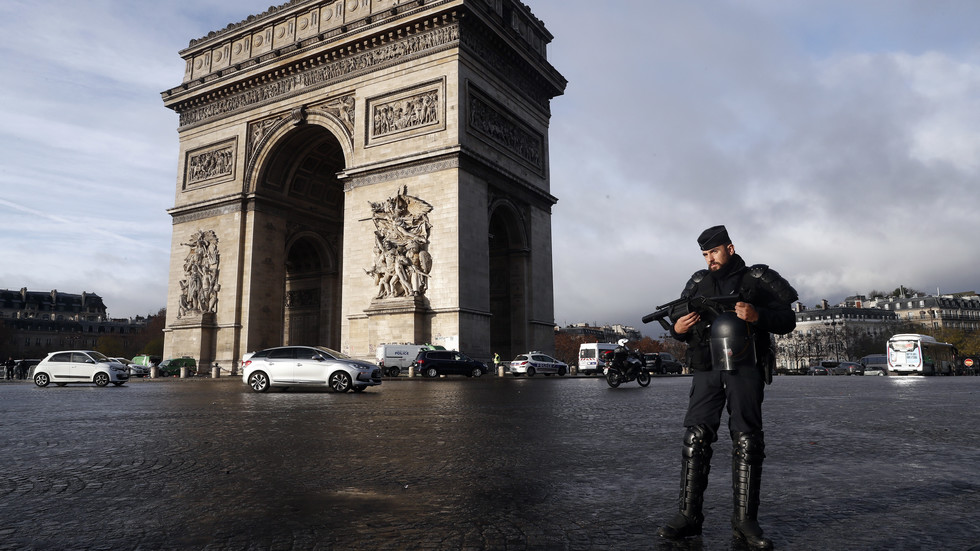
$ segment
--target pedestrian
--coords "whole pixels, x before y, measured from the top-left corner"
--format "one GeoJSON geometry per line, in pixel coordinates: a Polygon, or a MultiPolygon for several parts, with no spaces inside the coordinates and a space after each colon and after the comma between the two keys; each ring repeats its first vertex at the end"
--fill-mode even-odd
{"type": "Polygon", "coordinates": [[[689,404],[683,423],[686,429],[683,441],[679,512],[657,532],[662,538],[676,540],[701,535],[704,518],[702,510],[704,492],[707,486],[713,442],[717,440],[722,412],[727,407],[729,414],[728,426],[732,442],[733,536],[755,549],[772,549],[772,542],[764,536],[758,521],[762,466],[765,448],[762,417],[764,386],[771,381],[771,370],[774,360],[770,333],[787,334],[795,328],[795,315],[791,306],[799,297],[789,283],[766,265],[747,266],[735,249],[724,226],[715,226],[703,231],[697,240],[708,268],[694,273],[682,292],[681,297],[710,297],[740,295],[733,314],[721,314],[712,326],[695,311],[674,320],[671,336],[688,344],[688,364],[693,373],[689,404]],[[731,346],[740,340],[741,347],[731,346]]]}
{"type": "Polygon", "coordinates": [[[10,380],[14,378],[14,370],[16,363],[12,357],[8,357],[8,360],[4,364],[5,379],[10,380]]]}
{"type": "Polygon", "coordinates": [[[500,364],[501,362],[499,353],[494,353],[493,360],[495,370],[499,370],[500,364]]]}

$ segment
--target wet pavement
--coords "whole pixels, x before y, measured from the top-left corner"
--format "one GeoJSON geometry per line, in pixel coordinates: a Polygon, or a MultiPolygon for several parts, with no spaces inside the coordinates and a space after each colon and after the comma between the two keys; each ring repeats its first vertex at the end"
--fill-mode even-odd
{"type": "MultiPolygon", "coordinates": [[[[305,390],[251,394],[238,378],[135,381],[117,389],[80,386],[37,388],[31,382],[0,382],[0,549],[312,549],[535,550],[739,549],[730,538],[731,482],[728,438],[716,442],[705,506],[704,536],[679,546],[658,540],[655,529],[674,511],[679,486],[681,422],[691,379],[684,377],[656,378],[648,389],[629,383],[613,391],[601,379],[573,377],[397,379],[355,395],[305,390]]],[[[980,377],[932,378],[852,377],[777,377],[765,402],[767,452],[760,519],[778,549],[801,550],[980,550],[980,377]]]]}

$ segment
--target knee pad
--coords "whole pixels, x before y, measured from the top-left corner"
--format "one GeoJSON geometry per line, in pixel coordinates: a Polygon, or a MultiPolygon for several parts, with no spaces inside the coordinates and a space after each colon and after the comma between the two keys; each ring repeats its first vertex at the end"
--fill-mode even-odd
{"type": "Polygon", "coordinates": [[[702,457],[709,460],[712,454],[711,444],[716,438],[714,431],[706,425],[695,425],[697,426],[687,427],[684,437],[683,456],[687,458],[702,457]]]}
{"type": "Polygon", "coordinates": [[[765,452],[764,433],[760,431],[759,432],[747,433],[735,432],[732,434],[733,444],[733,457],[751,465],[760,465],[765,457],[765,452]]]}

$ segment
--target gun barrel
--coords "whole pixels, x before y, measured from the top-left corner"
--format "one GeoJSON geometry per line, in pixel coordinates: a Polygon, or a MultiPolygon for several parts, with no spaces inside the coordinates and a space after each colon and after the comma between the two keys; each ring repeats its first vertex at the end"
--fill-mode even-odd
{"type": "Polygon", "coordinates": [[[648,323],[652,321],[666,317],[669,313],[669,308],[660,308],[655,312],[647,315],[642,318],[642,323],[648,323]]]}

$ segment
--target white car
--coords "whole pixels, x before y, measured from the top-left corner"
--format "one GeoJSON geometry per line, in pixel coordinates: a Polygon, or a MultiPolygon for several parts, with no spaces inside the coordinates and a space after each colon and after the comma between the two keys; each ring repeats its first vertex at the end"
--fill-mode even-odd
{"type": "Polygon", "coordinates": [[[370,386],[381,385],[381,367],[371,363],[351,358],[344,354],[328,348],[316,346],[286,346],[272,348],[245,354],[242,360],[243,382],[256,392],[266,392],[271,387],[328,386],[334,391],[343,393],[349,390],[360,392],[370,386]]]}
{"type": "Polygon", "coordinates": [[[130,360],[125,358],[114,357],[110,359],[118,362],[126,366],[130,369],[130,377],[145,377],[149,375],[150,371],[149,367],[136,364],[130,360]]]}
{"type": "Polygon", "coordinates": [[[97,351],[84,350],[50,352],[33,370],[33,380],[38,387],[45,387],[52,382],[59,386],[64,386],[69,383],[94,383],[98,386],[103,387],[111,383],[117,386],[124,384],[129,378],[129,368],[125,365],[109,358],[97,351]]]}
{"type": "Polygon", "coordinates": [[[539,352],[530,352],[530,353],[518,355],[510,364],[509,372],[516,377],[526,374],[529,377],[533,377],[535,374],[540,373],[547,375],[557,374],[563,377],[568,371],[568,365],[561,361],[539,352]]]}

